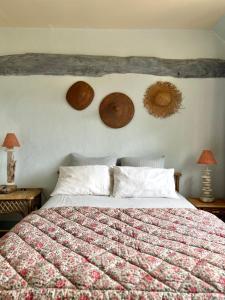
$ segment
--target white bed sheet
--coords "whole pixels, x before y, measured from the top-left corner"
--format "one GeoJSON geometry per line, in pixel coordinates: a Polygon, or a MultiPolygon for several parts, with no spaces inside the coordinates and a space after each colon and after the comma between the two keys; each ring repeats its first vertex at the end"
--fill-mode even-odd
{"type": "Polygon", "coordinates": [[[107,196],[102,196],[84,195],[80,196],[70,195],[57,195],[50,198],[41,208],[49,208],[71,206],[85,206],[100,207],[123,208],[195,208],[189,201],[182,196],[183,195],[178,194],[179,198],[178,199],[166,198],[118,198],[107,196]]]}

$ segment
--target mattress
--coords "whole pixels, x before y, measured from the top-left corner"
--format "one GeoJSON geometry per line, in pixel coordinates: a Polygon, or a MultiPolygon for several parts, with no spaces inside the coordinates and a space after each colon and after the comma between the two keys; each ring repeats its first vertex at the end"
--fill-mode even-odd
{"type": "Polygon", "coordinates": [[[190,208],[115,208],[83,207],[67,207],[45,208],[32,213],[25,218],[0,240],[0,299],[49,299],[75,299],[84,300],[115,299],[119,300],[144,299],[156,300],[225,299],[225,224],[215,216],[210,213],[190,208]]]}
{"type": "Polygon", "coordinates": [[[166,198],[117,198],[106,196],[99,196],[87,195],[83,196],[61,195],[53,196],[44,204],[43,208],[47,208],[69,206],[90,206],[99,207],[122,208],[195,208],[192,204],[180,194],[178,194],[179,198],[178,199],[166,198]]]}

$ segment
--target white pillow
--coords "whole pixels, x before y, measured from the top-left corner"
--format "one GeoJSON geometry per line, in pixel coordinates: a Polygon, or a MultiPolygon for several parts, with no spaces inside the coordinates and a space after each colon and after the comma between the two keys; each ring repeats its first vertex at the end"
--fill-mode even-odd
{"type": "Polygon", "coordinates": [[[110,168],[107,166],[97,165],[99,166],[86,166],[60,167],[59,172],[59,176],[57,184],[51,196],[60,195],[103,195],[110,195],[110,168]]]}
{"type": "Polygon", "coordinates": [[[113,196],[118,197],[158,197],[175,198],[179,198],[175,190],[174,173],[174,169],[165,169],[145,167],[114,167],[114,183],[113,196]]]}

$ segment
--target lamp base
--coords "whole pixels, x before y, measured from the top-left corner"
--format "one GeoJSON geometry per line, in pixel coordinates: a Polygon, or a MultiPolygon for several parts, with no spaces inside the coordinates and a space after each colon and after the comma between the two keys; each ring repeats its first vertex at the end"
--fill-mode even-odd
{"type": "Polygon", "coordinates": [[[200,199],[204,202],[212,202],[214,201],[214,197],[212,188],[211,177],[211,170],[207,168],[202,170],[202,191],[200,199]]]}
{"type": "Polygon", "coordinates": [[[15,185],[14,181],[15,179],[15,175],[16,161],[14,160],[13,149],[7,149],[7,185],[15,185]]]}
{"type": "Polygon", "coordinates": [[[11,193],[17,190],[17,186],[15,185],[0,185],[0,193],[2,194],[6,194],[11,193]]]}
{"type": "Polygon", "coordinates": [[[213,202],[215,199],[216,198],[210,197],[200,197],[200,200],[203,202],[213,202]]]}

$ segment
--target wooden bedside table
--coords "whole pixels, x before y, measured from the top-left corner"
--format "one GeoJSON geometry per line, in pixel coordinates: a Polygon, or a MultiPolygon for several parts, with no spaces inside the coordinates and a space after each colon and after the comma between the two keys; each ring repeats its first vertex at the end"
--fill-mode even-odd
{"type": "MultiPolygon", "coordinates": [[[[41,197],[42,189],[38,188],[29,188],[25,189],[18,189],[17,191],[7,194],[0,194],[0,215],[7,214],[19,213],[22,217],[24,217],[37,208],[38,210],[41,206],[41,197]]],[[[0,227],[0,232],[6,232],[10,229],[9,228],[1,229],[0,227]]]]}
{"type": "Polygon", "coordinates": [[[200,200],[199,198],[189,197],[188,200],[197,208],[202,210],[207,211],[215,215],[221,219],[225,222],[225,199],[215,199],[215,201],[211,202],[207,202],[207,203],[200,200]]]}

